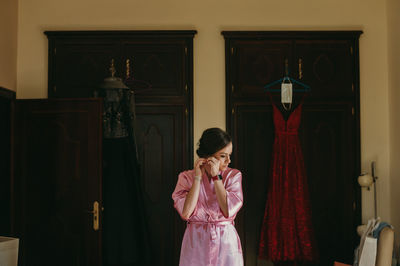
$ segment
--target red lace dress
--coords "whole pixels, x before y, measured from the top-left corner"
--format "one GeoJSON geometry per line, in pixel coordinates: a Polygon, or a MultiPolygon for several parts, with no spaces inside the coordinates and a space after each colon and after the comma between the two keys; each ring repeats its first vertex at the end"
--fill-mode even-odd
{"type": "Polygon", "coordinates": [[[298,136],[298,129],[300,124],[303,100],[290,115],[287,122],[278,108],[273,103],[273,118],[275,129],[275,138],[273,146],[272,169],[264,217],[261,231],[261,235],[259,249],[259,258],[266,259],[276,262],[298,262],[315,261],[316,254],[311,219],[310,207],[306,176],[302,152],[298,136]]]}

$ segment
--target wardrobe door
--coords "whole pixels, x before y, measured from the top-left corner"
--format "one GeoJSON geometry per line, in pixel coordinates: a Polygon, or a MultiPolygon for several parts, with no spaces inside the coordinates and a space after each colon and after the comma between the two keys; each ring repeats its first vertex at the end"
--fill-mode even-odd
{"type": "Polygon", "coordinates": [[[114,59],[114,64],[117,71],[115,75],[121,77],[121,68],[119,42],[117,41],[104,38],[89,39],[81,36],[68,38],[68,34],[64,35],[52,32],[47,32],[49,40],[49,61],[48,84],[48,98],[66,98],[93,97],[95,89],[103,82],[104,78],[110,76],[110,70],[111,60],[114,59]]]}
{"type": "Polygon", "coordinates": [[[356,80],[354,80],[356,76],[354,55],[356,50],[352,39],[338,40],[333,39],[327,40],[322,39],[318,40],[313,39],[311,40],[295,40],[295,69],[297,78],[311,87],[310,97],[314,99],[345,100],[354,101],[356,80]]]}
{"type": "Polygon", "coordinates": [[[187,85],[186,80],[187,70],[186,61],[187,45],[184,39],[173,40],[169,39],[152,39],[130,40],[123,40],[122,51],[125,65],[129,67],[129,76],[127,83],[137,87],[137,96],[142,96],[175,98],[178,97],[186,96],[187,85]],[[141,90],[146,88],[146,83],[151,85],[151,89],[141,90]]]}
{"type": "Polygon", "coordinates": [[[183,106],[143,106],[139,105],[137,108],[137,127],[138,151],[142,169],[141,178],[142,190],[144,194],[146,214],[146,220],[149,230],[149,239],[153,261],[153,265],[167,266],[168,265],[178,265],[179,261],[180,248],[185,225],[173,207],[171,195],[175,187],[178,174],[188,166],[188,158],[183,151],[189,140],[187,132],[182,129],[186,127],[186,119],[183,106]]]}
{"type": "Polygon", "coordinates": [[[303,121],[302,144],[309,183],[313,220],[320,254],[321,266],[339,258],[343,261],[352,262],[353,252],[358,240],[355,228],[359,224],[360,214],[359,188],[356,180],[359,170],[359,146],[360,136],[358,122],[359,113],[358,60],[358,46],[354,37],[342,38],[334,38],[325,36],[325,38],[315,38],[295,41],[295,55],[298,66],[298,78],[312,88],[307,98],[309,104],[304,108],[303,121]],[[331,228],[328,233],[326,228],[331,228]]]}
{"type": "Polygon", "coordinates": [[[19,265],[24,266],[49,265],[72,266],[83,266],[102,265],[101,246],[101,228],[102,186],[101,170],[102,158],[101,150],[102,138],[102,128],[101,123],[102,103],[101,99],[91,99],[69,100],[61,99],[59,100],[17,100],[15,116],[15,143],[14,147],[15,159],[15,168],[14,195],[13,200],[15,225],[13,235],[20,238],[19,265]]]}
{"type": "Polygon", "coordinates": [[[227,80],[230,84],[229,87],[232,97],[246,98],[253,97],[265,97],[265,93],[263,89],[265,85],[282,77],[285,73],[285,63],[289,65],[292,60],[292,44],[290,40],[240,40],[231,40],[226,63],[229,70],[227,74],[227,80]]]}
{"type": "Polygon", "coordinates": [[[314,103],[308,102],[303,108],[302,123],[300,137],[307,175],[312,213],[312,218],[319,255],[319,265],[331,265],[333,261],[338,260],[349,263],[353,260],[353,252],[358,240],[355,229],[359,222],[356,211],[357,193],[358,187],[354,180],[357,175],[356,152],[357,146],[354,140],[356,135],[355,118],[352,112],[353,104],[345,102],[340,103],[324,102],[314,103]]]}

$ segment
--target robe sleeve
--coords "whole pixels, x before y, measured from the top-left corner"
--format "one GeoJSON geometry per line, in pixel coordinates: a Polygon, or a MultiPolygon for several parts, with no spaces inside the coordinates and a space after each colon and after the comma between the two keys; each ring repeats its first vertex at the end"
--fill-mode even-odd
{"type": "MultiPolygon", "coordinates": [[[[184,205],[186,198],[186,196],[189,192],[191,188],[193,180],[187,172],[183,172],[179,174],[177,183],[174,191],[172,194],[172,198],[174,202],[174,206],[177,211],[181,217],[182,219],[186,220],[186,219],[182,217],[182,214],[184,205]]],[[[197,210],[197,203],[196,206],[189,218],[195,214],[197,210]]]]}
{"type": "Polygon", "coordinates": [[[242,180],[242,173],[239,171],[232,177],[228,180],[226,188],[228,215],[229,216],[225,218],[230,218],[235,217],[235,216],[242,206],[243,204],[242,180]]]}

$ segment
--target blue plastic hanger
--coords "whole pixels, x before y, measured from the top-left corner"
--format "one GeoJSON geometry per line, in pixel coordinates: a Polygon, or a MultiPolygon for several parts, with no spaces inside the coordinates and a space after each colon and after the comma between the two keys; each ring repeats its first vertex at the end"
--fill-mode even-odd
{"type": "Polygon", "coordinates": [[[283,84],[282,83],[287,80],[295,84],[297,84],[303,87],[303,89],[293,88],[293,91],[300,92],[306,92],[311,90],[311,87],[305,84],[290,77],[289,78],[288,61],[286,58],[285,63],[285,73],[286,75],[282,78],[278,80],[272,82],[264,86],[264,90],[272,92],[277,91],[281,91],[281,89],[272,89],[271,87],[279,83],[283,84]]]}
{"type": "Polygon", "coordinates": [[[264,86],[267,92],[268,91],[272,92],[281,91],[281,89],[276,89],[270,88],[273,86],[280,83],[281,85],[284,81],[288,80],[293,83],[296,84],[297,84],[303,87],[303,89],[295,88],[293,88],[293,91],[300,92],[307,92],[311,90],[311,87],[301,82],[289,77],[290,76],[285,76],[285,77],[270,83],[264,86]]]}

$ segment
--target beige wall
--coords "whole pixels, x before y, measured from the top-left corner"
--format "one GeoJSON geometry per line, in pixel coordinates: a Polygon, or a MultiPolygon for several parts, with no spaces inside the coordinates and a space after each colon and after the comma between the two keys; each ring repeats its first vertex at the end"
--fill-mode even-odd
{"type": "Polygon", "coordinates": [[[400,6],[400,1],[396,0],[387,0],[388,20],[388,48],[389,78],[389,102],[390,110],[389,108],[390,126],[390,165],[391,187],[391,206],[393,206],[392,213],[392,221],[396,228],[400,228],[400,208],[398,207],[400,202],[400,195],[399,191],[400,185],[400,118],[398,106],[400,99],[400,31],[399,27],[400,23],[400,18],[399,14],[400,6]]]}
{"type": "MultiPolygon", "coordinates": [[[[391,220],[390,206],[389,151],[389,132],[387,36],[387,24],[386,1],[364,0],[309,0],[305,1],[291,0],[250,0],[244,1],[234,0],[204,1],[184,0],[137,0],[133,1],[123,0],[71,0],[67,1],[55,0],[19,0],[18,49],[18,69],[17,98],[39,98],[47,96],[47,40],[42,31],[49,30],[89,30],[100,29],[104,30],[123,29],[127,30],[144,29],[196,29],[198,33],[194,41],[194,138],[196,143],[203,129],[213,126],[225,127],[225,91],[224,40],[220,33],[223,30],[364,30],[360,43],[362,163],[363,170],[369,170],[370,160],[377,160],[377,173],[380,177],[378,189],[379,203],[379,215],[387,221],[391,220]]],[[[363,220],[373,216],[372,191],[363,193],[363,220]]]]}
{"type": "Polygon", "coordinates": [[[17,32],[18,10],[18,1],[14,0],[1,0],[0,3],[0,87],[2,87],[16,91],[17,77],[17,32]]]}

